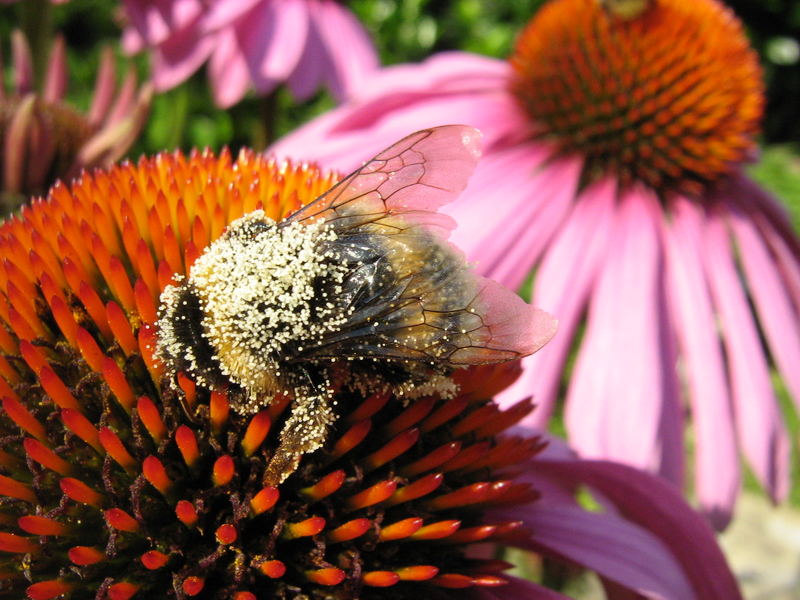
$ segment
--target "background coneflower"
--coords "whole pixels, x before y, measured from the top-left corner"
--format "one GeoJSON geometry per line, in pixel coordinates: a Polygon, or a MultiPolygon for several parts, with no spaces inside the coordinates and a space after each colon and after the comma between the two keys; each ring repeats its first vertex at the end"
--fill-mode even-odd
{"type": "Polygon", "coordinates": [[[509,565],[476,552],[475,544],[517,544],[594,568],[616,589],[664,597],[738,599],[737,588],[708,527],[673,492],[632,469],[620,472],[605,463],[588,464],[562,451],[550,457],[538,483],[516,480],[517,465],[527,460],[530,477],[544,443],[540,438],[508,430],[533,409],[529,400],[502,411],[490,398],[519,375],[519,365],[509,364],[458,372],[459,394],[454,399],[423,398],[407,405],[386,394],[337,393],[339,418],[324,448],[303,458],[296,473],[276,487],[264,486],[261,476],[277,442],[288,399],[277,400],[255,415],[237,415],[223,389],[209,393],[180,373],[173,382],[153,358],[157,301],[162,289],[188,266],[231,220],[259,207],[277,220],[326,190],[336,178],[309,166],[274,162],[244,151],[234,162],[228,154],[167,154],[84,175],[70,187],[60,184],[0,227],[0,349],[0,591],[5,597],[47,599],[205,598],[209,599],[310,598],[557,598],[561,595],[503,573],[509,565]],[[572,498],[583,481],[601,489],[606,482],[627,491],[607,514],[584,511],[572,498]],[[642,512],[654,489],[660,498],[658,514],[642,512]],[[644,568],[631,566],[629,552],[648,557],[644,568]],[[539,523],[530,533],[525,520],[539,523]]]}
{"type": "Polygon", "coordinates": [[[56,38],[52,48],[40,92],[36,85],[37,79],[29,46],[23,33],[14,30],[11,41],[12,69],[11,89],[0,88],[0,198],[3,212],[7,213],[31,195],[44,194],[57,179],[68,179],[77,175],[84,168],[109,165],[123,156],[136,139],[148,113],[152,91],[148,84],[137,90],[136,74],[131,69],[118,91],[115,79],[115,59],[110,48],[104,51],[97,77],[91,106],[87,114],[83,114],[65,102],[68,79],[65,45],[61,37],[56,38]]]}
{"type": "Polygon", "coordinates": [[[742,162],[751,156],[763,103],[759,67],[737,18],[719,0],[617,2],[592,0],[554,0],[545,5],[524,30],[508,63],[463,53],[440,54],[419,65],[394,66],[373,79],[356,100],[321,117],[273,147],[277,154],[304,150],[327,165],[349,168],[402,131],[458,120],[480,128],[486,137],[485,156],[464,194],[447,210],[462,224],[454,238],[482,272],[514,288],[534,269],[533,302],[560,318],[559,333],[543,351],[526,361],[528,369],[511,397],[533,392],[539,407],[525,422],[545,427],[560,397],[566,397],[564,416],[571,443],[584,455],[616,459],[658,472],[682,486],[684,469],[684,402],[693,425],[695,490],[701,505],[718,527],[726,524],[740,487],[740,451],[773,499],[785,499],[789,486],[789,441],[771,380],[771,368],[778,370],[796,403],[800,396],[800,245],[779,205],[742,174],[742,162]]]}
{"type": "Polygon", "coordinates": [[[377,54],[368,35],[354,15],[341,3],[330,0],[260,0],[244,2],[236,0],[218,0],[211,6],[200,0],[179,1],[123,0],[128,22],[122,45],[128,53],[151,50],[153,81],[158,91],[168,90],[181,83],[208,61],[208,72],[215,103],[224,108],[239,102],[251,86],[260,94],[267,94],[285,82],[297,99],[308,99],[324,84],[340,102],[349,97],[378,65],[377,54]]]}

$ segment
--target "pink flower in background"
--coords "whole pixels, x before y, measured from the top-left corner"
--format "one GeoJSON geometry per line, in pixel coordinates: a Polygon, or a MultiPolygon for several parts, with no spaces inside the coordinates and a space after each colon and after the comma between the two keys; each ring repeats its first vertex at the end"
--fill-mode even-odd
{"type": "Polygon", "coordinates": [[[0,201],[3,213],[8,213],[30,196],[44,193],[58,179],[67,180],[78,175],[82,169],[108,165],[121,158],[135,141],[148,116],[153,87],[147,84],[137,89],[137,80],[133,70],[128,72],[121,86],[117,87],[113,52],[108,47],[103,51],[90,107],[86,114],[81,113],[65,101],[68,79],[66,52],[64,40],[57,36],[49,56],[41,90],[36,89],[33,61],[28,43],[23,33],[14,30],[11,37],[11,85],[6,89],[0,85],[0,201]]]}
{"type": "Polygon", "coordinates": [[[391,67],[372,79],[351,102],[321,117],[273,146],[274,153],[306,156],[336,168],[349,169],[391,140],[417,128],[458,121],[478,127],[485,135],[485,155],[464,194],[447,210],[460,224],[453,237],[484,274],[516,288],[534,268],[533,303],[560,318],[559,333],[545,349],[526,360],[526,372],[508,397],[532,393],[539,406],[526,422],[545,427],[564,391],[564,416],[571,444],[584,456],[614,459],[651,470],[683,485],[685,426],[693,426],[695,492],[702,507],[718,528],[727,523],[741,484],[740,452],[775,501],[786,497],[789,483],[789,442],[771,379],[771,368],[778,370],[796,403],[800,396],[800,245],[778,203],[744,176],[739,165],[754,154],[754,137],[763,105],[759,67],[736,18],[716,0],[643,2],[637,12],[618,13],[595,0],[552,0],[531,21],[509,63],[463,53],[440,54],[421,64],[391,67]],[[574,366],[566,359],[576,350],[574,366]]]}
{"type": "Polygon", "coordinates": [[[322,85],[328,87],[337,100],[343,100],[362,84],[365,78],[378,64],[376,52],[366,32],[350,11],[334,0],[160,0],[123,0],[129,23],[123,38],[123,47],[131,54],[147,49],[152,51],[153,80],[157,90],[168,90],[183,82],[207,61],[214,101],[223,108],[238,103],[251,85],[260,94],[266,94],[286,82],[296,98],[307,99],[322,85]]]}

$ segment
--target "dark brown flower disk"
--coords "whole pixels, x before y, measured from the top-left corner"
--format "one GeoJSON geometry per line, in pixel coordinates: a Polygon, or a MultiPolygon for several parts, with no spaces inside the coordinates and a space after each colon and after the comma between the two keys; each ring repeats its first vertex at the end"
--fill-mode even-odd
{"type": "Polygon", "coordinates": [[[0,598],[51,599],[197,598],[201,599],[450,597],[455,589],[502,585],[505,563],[468,557],[475,542],[507,541],[520,533],[520,522],[492,522],[487,508],[532,500],[536,492],[514,482],[510,468],[539,451],[540,441],[497,436],[532,410],[528,401],[501,412],[490,398],[518,374],[516,364],[457,371],[460,395],[447,401],[433,396],[406,403],[385,393],[363,397],[346,389],[336,392],[338,419],[324,448],[303,458],[297,471],[277,488],[262,484],[264,469],[276,447],[289,398],[278,399],[254,416],[232,412],[226,391],[207,392],[182,375],[168,381],[153,354],[157,297],[176,273],[182,273],[231,220],[260,207],[277,220],[329,187],[333,179],[310,167],[280,164],[246,153],[234,161],[226,154],[162,155],[82,177],[70,190],[61,184],[0,228],[0,399],[0,598]]]}

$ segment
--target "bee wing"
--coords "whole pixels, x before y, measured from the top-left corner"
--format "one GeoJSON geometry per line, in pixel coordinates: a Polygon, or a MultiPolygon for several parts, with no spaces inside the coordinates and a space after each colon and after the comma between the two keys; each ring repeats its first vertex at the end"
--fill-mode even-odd
{"type": "Polygon", "coordinates": [[[340,329],[327,335],[300,360],[348,357],[359,358],[372,357],[393,360],[407,360],[454,366],[503,362],[531,354],[547,342],[555,332],[557,323],[551,315],[529,305],[513,292],[493,281],[473,274],[461,258],[441,259],[434,250],[416,263],[425,265],[421,271],[408,272],[353,303],[354,310],[340,329]]]}
{"type": "Polygon", "coordinates": [[[461,125],[449,125],[420,131],[410,135],[383,151],[311,203],[289,216],[284,222],[324,219],[341,231],[378,221],[387,216],[401,215],[404,220],[415,225],[421,225],[445,239],[454,225],[451,218],[436,212],[439,207],[451,201],[464,189],[480,155],[479,145],[482,135],[477,129],[461,125]]]}

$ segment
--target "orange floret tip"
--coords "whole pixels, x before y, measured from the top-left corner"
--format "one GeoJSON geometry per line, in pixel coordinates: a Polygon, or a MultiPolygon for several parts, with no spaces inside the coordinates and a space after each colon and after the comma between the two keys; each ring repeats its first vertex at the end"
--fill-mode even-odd
{"type": "Polygon", "coordinates": [[[325,568],[312,571],[306,571],[305,576],[311,581],[320,585],[327,586],[335,586],[341,583],[345,579],[346,574],[343,570],[336,568],[325,568]]]}
{"type": "Polygon", "coordinates": [[[59,483],[61,489],[68,497],[77,502],[99,508],[104,503],[104,496],[81,481],[77,479],[69,477],[64,477],[59,483]]]}
{"type": "Polygon", "coordinates": [[[301,493],[313,501],[318,501],[332,494],[340,489],[345,479],[345,471],[340,469],[329,474],[320,479],[317,483],[312,486],[301,489],[301,493]]]}
{"type": "Polygon", "coordinates": [[[9,553],[22,554],[31,553],[37,551],[39,547],[34,538],[29,538],[9,533],[0,532],[0,551],[9,553]]]}
{"type": "Polygon", "coordinates": [[[268,577],[275,579],[282,577],[286,571],[286,567],[284,563],[278,560],[270,560],[259,564],[259,570],[268,577]]]}
{"type": "Polygon", "coordinates": [[[420,432],[418,429],[410,429],[401,433],[380,449],[366,457],[363,462],[364,467],[367,472],[374,470],[393,460],[410,449],[416,442],[419,438],[420,432]]]}
{"type": "Polygon", "coordinates": [[[72,466],[67,462],[61,458],[43,444],[37,440],[32,438],[26,438],[22,444],[26,452],[31,458],[45,467],[61,475],[66,476],[72,471],[72,466]]]}
{"type": "Polygon", "coordinates": [[[413,427],[427,416],[436,404],[436,400],[431,397],[417,400],[411,403],[407,409],[383,427],[382,432],[388,437],[392,437],[397,435],[404,431],[413,427]]]}
{"type": "Polygon", "coordinates": [[[157,550],[151,550],[141,554],[140,560],[144,567],[149,570],[157,570],[165,566],[169,560],[169,556],[157,550]]]}
{"type": "Polygon", "coordinates": [[[366,437],[370,431],[372,425],[371,420],[367,419],[357,422],[351,426],[337,441],[331,452],[332,458],[340,458],[358,446],[366,437]]]}
{"type": "Polygon", "coordinates": [[[435,491],[444,481],[444,476],[440,473],[432,473],[409,484],[399,489],[388,499],[387,504],[390,506],[396,505],[423,497],[435,491]]]}
{"type": "Polygon", "coordinates": [[[233,544],[238,537],[238,532],[235,526],[231,524],[223,524],[216,529],[215,536],[219,543],[225,545],[233,544]]]}
{"type": "Polygon", "coordinates": [[[427,506],[432,510],[436,511],[482,503],[489,498],[491,486],[488,482],[481,482],[480,483],[472,484],[428,501],[427,506]]]}
{"type": "Polygon", "coordinates": [[[328,533],[327,538],[329,543],[338,543],[354,539],[363,535],[372,528],[372,521],[367,518],[359,518],[347,522],[328,533]]]}
{"type": "Polygon", "coordinates": [[[188,467],[192,467],[196,462],[200,455],[197,440],[193,431],[187,425],[182,425],[175,431],[174,438],[176,443],[185,463],[188,467]]]}
{"type": "Polygon", "coordinates": [[[163,495],[168,495],[172,487],[173,483],[167,473],[166,469],[161,461],[157,457],[150,455],[143,460],[142,465],[142,473],[147,481],[163,495]]]}
{"type": "Polygon", "coordinates": [[[132,472],[136,466],[136,462],[117,435],[109,427],[101,427],[98,433],[100,443],[108,454],[122,467],[127,471],[132,472]]]}
{"type": "Polygon", "coordinates": [[[166,434],[166,427],[162,419],[159,411],[153,402],[147,397],[143,396],[138,399],[136,407],[139,417],[153,440],[157,445],[166,434]]]}
{"type": "Polygon", "coordinates": [[[45,441],[47,437],[45,429],[39,421],[16,399],[6,396],[2,400],[2,407],[6,415],[19,427],[40,441],[45,441]]]}
{"type": "Polygon", "coordinates": [[[225,393],[217,391],[211,392],[210,403],[210,419],[215,432],[220,432],[228,421],[230,410],[230,406],[225,393]]]}
{"type": "Polygon", "coordinates": [[[437,575],[439,571],[437,567],[429,565],[416,565],[395,570],[401,581],[426,581],[431,579],[437,575]]]}
{"type": "Polygon", "coordinates": [[[69,532],[70,528],[64,524],[52,519],[42,516],[29,515],[18,518],[18,526],[23,530],[28,533],[36,535],[47,535],[54,536],[63,535],[69,532]]]}
{"type": "Polygon", "coordinates": [[[253,416],[248,425],[241,443],[244,452],[247,457],[253,455],[263,442],[270,430],[271,422],[269,411],[265,409],[253,416]]]}
{"type": "Polygon", "coordinates": [[[140,590],[140,586],[129,582],[120,582],[112,584],[109,588],[108,593],[109,600],[129,600],[140,590]]]}
{"type": "Polygon", "coordinates": [[[258,515],[272,508],[280,497],[280,494],[277,488],[270,486],[266,486],[257,493],[253,498],[250,503],[254,515],[258,515]]]}
{"type": "Polygon", "coordinates": [[[49,580],[36,583],[28,587],[26,590],[27,597],[31,600],[52,600],[70,592],[74,587],[72,584],[58,580],[49,580]]]}
{"type": "Polygon", "coordinates": [[[282,534],[285,539],[294,539],[316,535],[324,529],[326,522],[324,518],[316,516],[299,522],[286,524],[282,534]]]}
{"type": "Polygon", "coordinates": [[[383,527],[379,534],[379,541],[386,542],[406,538],[417,532],[423,525],[423,518],[413,517],[383,527]]]}
{"type": "Polygon", "coordinates": [[[49,366],[43,366],[39,371],[39,376],[41,383],[46,392],[60,408],[67,409],[80,410],[80,406],[77,401],[62,381],[49,366]]]}
{"type": "Polygon", "coordinates": [[[378,483],[352,496],[345,501],[345,505],[351,510],[357,510],[383,502],[392,496],[398,485],[396,480],[386,480],[378,483]]]}
{"type": "Polygon", "coordinates": [[[99,454],[103,454],[103,449],[100,443],[98,432],[92,424],[79,410],[66,409],[61,410],[61,418],[65,426],[88,445],[95,449],[99,454]]]}
{"type": "Polygon", "coordinates": [[[203,578],[195,576],[190,576],[185,579],[182,584],[182,589],[185,594],[191,597],[196,596],[201,593],[205,585],[205,581],[203,578]]]}
{"type": "Polygon", "coordinates": [[[198,515],[194,504],[186,500],[181,500],[176,504],[175,511],[177,518],[188,527],[193,527],[196,523],[198,519],[198,515]]]}
{"type": "Polygon", "coordinates": [[[104,511],[104,516],[108,525],[116,530],[130,532],[137,532],[140,528],[139,524],[133,517],[123,510],[118,508],[114,508],[104,511]]]}
{"type": "Polygon", "coordinates": [[[461,521],[457,520],[445,520],[425,525],[410,536],[414,540],[437,540],[448,537],[457,531],[461,525],[461,521]]]}
{"type": "Polygon", "coordinates": [[[453,458],[458,454],[461,449],[461,442],[460,441],[450,442],[433,450],[418,460],[405,466],[400,470],[400,474],[407,477],[415,476],[430,470],[434,469],[453,458]]]}
{"type": "Polygon", "coordinates": [[[71,562],[79,566],[86,566],[95,564],[107,559],[105,552],[97,548],[86,546],[74,546],[68,550],[68,556],[71,562]]]}
{"type": "Polygon", "coordinates": [[[235,464],[230,455],[223,455],[216,460],[213,466],[213,476],[212,476],[214,485],[218,487],[226,485],[231,482],[236,472],[235,464]]]}
{"type": "Polygon", "coordinates": [[[365,573],[362,577],[362,582],[365,586],[372,587],[390,587],[396,584],[401,580],[399,575],[392,571],[373,571],[365,573]]]}

